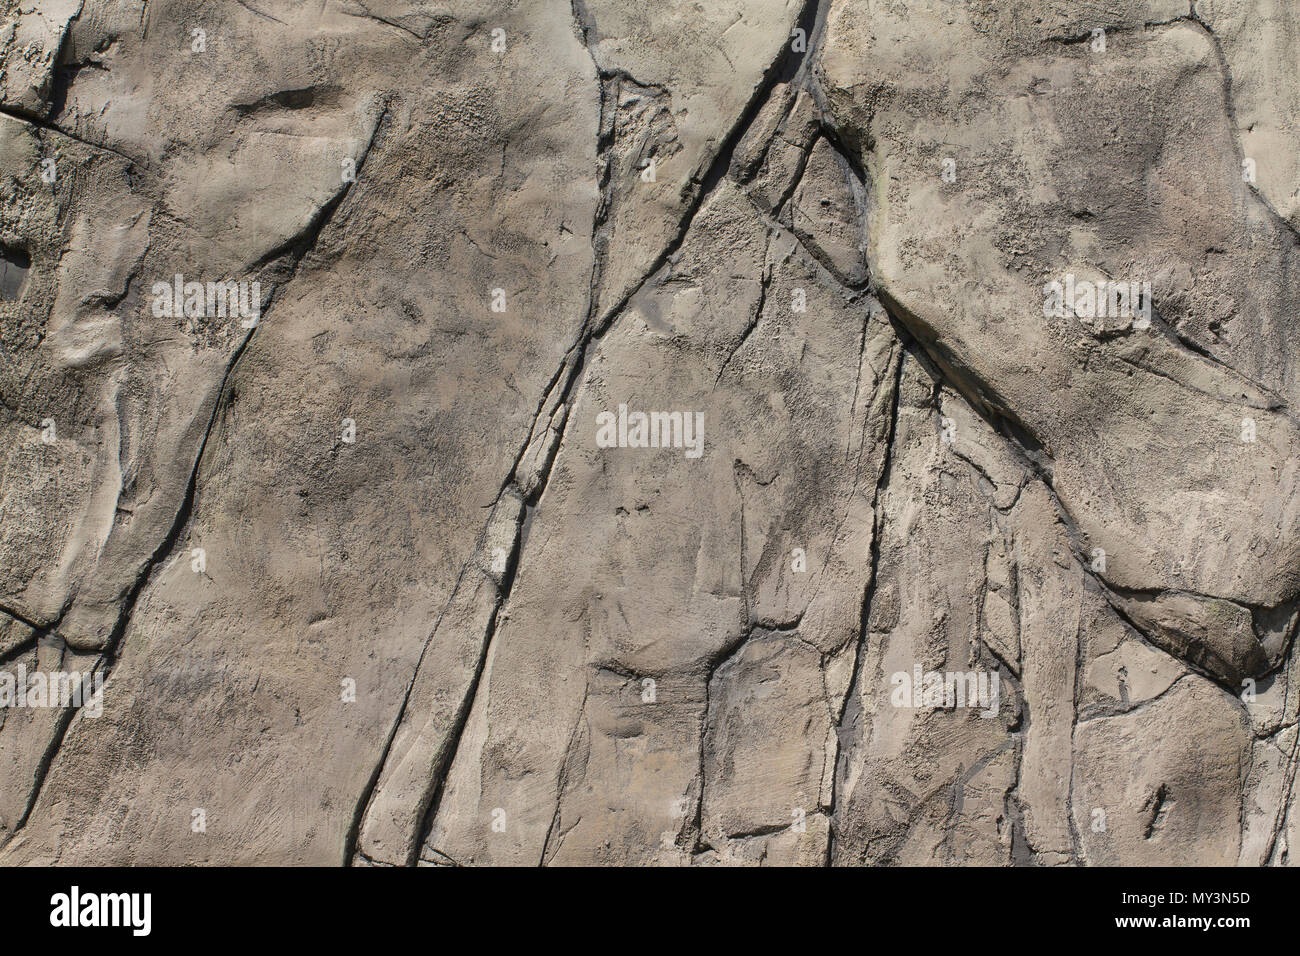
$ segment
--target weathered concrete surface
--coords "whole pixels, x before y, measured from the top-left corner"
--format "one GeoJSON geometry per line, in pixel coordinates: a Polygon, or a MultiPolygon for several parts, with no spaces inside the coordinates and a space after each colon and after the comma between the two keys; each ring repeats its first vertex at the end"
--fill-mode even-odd
{"type": "Polygon", "coordinates": [[[0,3],[0,863],[285,863],[351,865],[982,865],[1289,864],[1296,835],[1300,678],[1293,647],[1300,597],[1300,372],[1300,145],[1294,4],[1128,0],[1110,4],[847,0],[491,0],[487,2],[99,0],[0,3]],[[1097,315],[1086,297],[1055,307],[1051,283],[1124,282],[1123,314],[1097,315]],[[52,701],[46,681],[73,673],[99,693],[52,701]],[[244,288],[216,307],[216,282],[244,288]]]}

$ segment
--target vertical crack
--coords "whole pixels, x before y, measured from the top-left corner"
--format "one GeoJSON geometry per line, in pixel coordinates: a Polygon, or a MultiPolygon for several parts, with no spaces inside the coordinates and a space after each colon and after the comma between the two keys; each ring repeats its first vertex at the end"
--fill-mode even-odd
{"type": "Polygon", "coordinates": [[[828,819],[828,838],[825,866],[833,865],[838,820],[842,810],[838,800],[842,781],[848,774],[848,723],[855,729],[861,720],[861,702],[859,690],[863,660],[869,639],[870,615],[877,585],[884,517],[881,499],[892,478],[893,456],[901,408],[901,390],[904,358],[910,351],[907,343],[900,340],[891,357],[894,367],[890,421],[884,444],[885,452],[873,496],[872,508],[874,517],[869,563],[869,577],[861,606],[859,632],[849,682],[835,727],[838,752],[835,771],[832,775],[828,819]]]}

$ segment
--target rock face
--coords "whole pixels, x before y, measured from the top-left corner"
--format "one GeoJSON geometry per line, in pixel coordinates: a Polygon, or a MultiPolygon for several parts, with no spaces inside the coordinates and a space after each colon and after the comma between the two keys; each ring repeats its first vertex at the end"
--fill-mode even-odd
{"type": "Polygon", "coordinates": [[[716,0],[485,0],[432,4],[408,0],[74,0],[0,6],[0,863],[864,865],[1289,864],[1299,835],[1300,671],[1294,648],[1300,601],[1300,20],[1293,2],[1122,0],[1102,8],[1059,0],[716,0]]]}

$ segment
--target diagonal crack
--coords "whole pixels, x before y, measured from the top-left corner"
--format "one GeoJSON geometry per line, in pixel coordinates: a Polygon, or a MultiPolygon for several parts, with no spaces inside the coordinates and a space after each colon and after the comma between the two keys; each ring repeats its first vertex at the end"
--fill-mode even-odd
{"type": "Polygon", "coordinates": [[[760,323],[773,275],[773,265],[769,257],[772,233],[770,229],[767,235],[762,273],[760,277],[760,294],[754,310],[745,328],[728,353],[717,374],[713,385],[717,386],[733,358],[743,347],[760,323]]]}
{"type": "MultiPolygon", "coordinates": [[[[488,647],[495,630],[498,615],[512,586],[522,549],[523,514],[516,521],[515,538],[500,582],[497,587],[497,597],[486,624],[474,672],[454,716],[448,742],[435,756],[429,779],[417,802],[417,831],[404,865],[415,866],[421,850],[425,819],[431,821],[440,797],[444,774],[449,771],[471,713],[478,686],[486,665],[488,647]]],[[[424,661],[445,616],[456,600],[466,576],[473,563],[472,559],[465,563],[424,644],[379,758],[356,804],[345,841],[343,859],[344,866],[351,865],[357,856],[365,857],[358,847],[365,820],[376,796],[383,773],[410,704],[424,661]]],[[[492,518],[481,531],[475,547],[476,554],[486,540],[492,518]]],[[[493,507],[493,513],[502,505],[499,501],[493,507]]]]}
{"type": "MultiPolygon", "coordinates": [[[[602,71],[589,45],[590,18],[581,0],[571,0],[571,11],[580,36],[591,57],[600,89],[601,102],[597,133],[598,182],[602,197],[595,210],[592,233],[593,262],[587,314],[574,342],[570,345],[540,398],[531,427],[496,495],[495,505],[511,490],[521,494],[530,512],[540,503],[567,431],[573,395],[583,377],[592,343],[600,340],[650,278],[660,271],[680,248],[699,210],[725,177],[737,146],[780,80],[807,74],[808,56],[794,53],[790,43],[783,43],[782,51],[761,77],[756,90],[702,177],[693,180],[691,199],[672,238],[623,297],[602,314],[598,314],[598,296],[605,255],[604,230],[610,198],[608,153],[613,137],[610,97],[604,85],[608,79],[623,80],[618,71],[602,71]],[[525,460],[542,435],[552,435],[541,462],[524,474],[525,460]]],[[[496,605],[492,612],[473,679],[452,734],[452,744],[444,766],[431,781],[431,793],[421,797],[428,802],[415,843],[417,851],[426,839],[436,815],[449,772],[474,703],[496,630],[499,613],[509,598],[521,554],[517,554],[509,574],[502,583],[496,605]]],[[[388,757],[387,747],[358,805],[345,852],[345,862],[354,856],[357,835],[388,757]]],[[[824,20],[823,0],[806,0],[796,23],[805,30],[824,20]]],[[[516,550],[522,553],[522,541],[517,541],[516,550]]]]}
{"type": "Polygon", "coordinates": [[[51,121],[24,111],[9,107],[0,106],[0,114],[42,130],[53,132],[93,149],[113,154],[137,167],[148,169],[147,162],[106,144],[88,140],[59,126],[51,121]]]}
{"type": "MultiPolygon", "coordinates": [[[[120,653],[122,640],[128,628],[137,602],[159,566],[168,559],[189,522],[196,498],[198,477],[209,440],[228,395],[229,380],[279,291],[295,277],[299,266],[309,252],[313,251],[323,230],[358,180],[359,175],[387,115],[387,107],[380,113],[366,148],[356,164],[358,179],[345,184],[336,196],[320,210],[300,233],[283,243],[281,255],[290,255],[290,265],[283,281],[272,290],[256,324],[250,329],[227,363],[207,425],[201,440],[180,506],[168,532],[150,556],[129,590],[99,659],[91,674],[100,674],[106,682],[120,653]]],[[[67,707],[61,712],[55,733],[38,764],[34,784],[23,813],[4,842],[10,842],[27,823],[40,797],[51,766],[80,707],[67,707]]]]}
{"type": "Polygon", "coordinates": [[[284,21],[253,6],[245,0],[234,0],[237,4],[259,17],[283,25],[287,25],[284,21]]]}

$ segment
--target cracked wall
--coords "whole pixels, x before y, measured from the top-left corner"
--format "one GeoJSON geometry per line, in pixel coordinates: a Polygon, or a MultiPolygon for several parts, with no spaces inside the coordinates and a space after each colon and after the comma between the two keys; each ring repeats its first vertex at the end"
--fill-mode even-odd
{"type": "Polygon", "coordinates": [[[197,0],[54,0],[0,12],[0,862],[393,865],[984,865],[1287,864],[1293,832],[1299,698],[1293,641],[1300,605],[1296,324],[1300,303],[1294,10],[1287,4],[1127,0],[1104,11],[1062,2],[755,0],[637,5],[615,0],[204,2],[197,0]],[[1142,290],[1108,316],[1073,290],[1104,281],[1142,290]],[[35,694],[37,674],[101,681],[95,698],[35,694]],[[215,306],[210,283],[245,283],[244,308],[215,306]],[[1070,308],[1052,311],[1044,296],[1069,274],[1070,308]]]}

